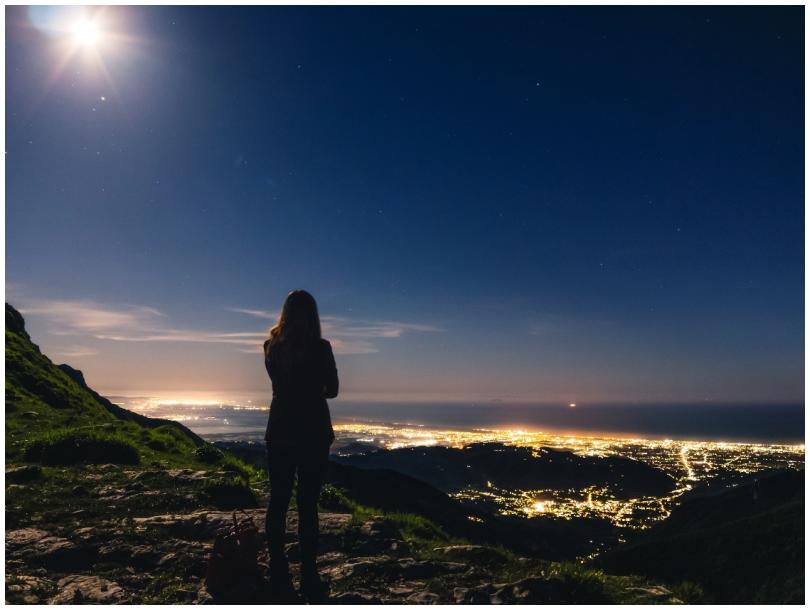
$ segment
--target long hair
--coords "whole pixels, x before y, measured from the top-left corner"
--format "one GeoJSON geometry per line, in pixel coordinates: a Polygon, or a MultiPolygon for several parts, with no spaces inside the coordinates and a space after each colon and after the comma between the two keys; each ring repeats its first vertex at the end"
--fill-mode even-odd
{"type": "Polygon", "coordinates": [[[317,304],[313,296],[307,290],[292,290],[285,299],[280,316],[276,324],[271,328],[269,337],[264,345],[265,354],[268,354],[270,349],[277,346],[284,345],[297,352],[321,338],[321,328],[317,304]]]}

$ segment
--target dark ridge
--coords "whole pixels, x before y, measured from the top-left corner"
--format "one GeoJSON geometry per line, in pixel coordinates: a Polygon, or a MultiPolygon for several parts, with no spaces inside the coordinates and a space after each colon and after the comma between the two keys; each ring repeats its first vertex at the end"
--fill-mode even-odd
{"type": "Polygon", "coordinates": [[[88,386],[81,371],[66,364],[58,364],[58,368],[68,375],[71,379],[86,391],[100,404],[115,417],[120,420],[131,421],[148,428],[155,428],[161,426],[169,426],[180,430],[198,445],[202,445],[206,442],[195,433],[181,423],[172,420],[148,417],[126,409],[115,404],[88,386]]]}
{"type": "Polygon", "coordinates": [[[650,495],[663,495],[675,489],[675,480],[663,471],[639,461],[622,457],[601,457],[580,456],[568,451],[510,446],[497,443],[476,443],[460,449],[445,447],[421,447],[386,450],[334,458],[339,462],[363,468],[386,469],[394,470],[424,481],[446,492],[455,492],[470,486],[484,490],[489,484],[506,489],[560,489],[593,485],[608,486],[618,498],[629,498],[650,495]]]}
{"type": "Polygon", "coordinates": [[[5,318],[6,322],[6,330],[19,334],[28,339],[30,338],[25,329],[25,323],[21,314],[12,306],[8,303],[6,303],[6,314],[5,318]]]}
{"type": "Polygon", "coordinates": [[[700,584],[709,596],[707,600],[722,603],[764,603],[801,604],[804,600],[804,471],[779,471],[759,475],[744,485],[691,498],[675,509],[667,520],[641,534],[637,538],[606,553],[600,560],[601,566],[614,572],[659,576],[666,582],[675,583],[686,580],[700,584]]]}

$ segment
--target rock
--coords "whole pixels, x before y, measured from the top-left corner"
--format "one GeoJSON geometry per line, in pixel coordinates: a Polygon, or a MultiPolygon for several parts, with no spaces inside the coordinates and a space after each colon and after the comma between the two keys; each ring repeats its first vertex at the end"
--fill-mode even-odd
{"type": "Polygon", "coordinates": [[[157,565],[162,566],[171,562],[175,560],[177,556],[175,552],[171,552],[164,555],[158,560],[157,565]]]}
{"type": "Polygon", "coordinates": [[[640,601],[646,598],[652,598],[658,600],[660,600],[673,597],[673,592],[663,586],[657,585],[653,585],[645,587],[630,587],[626,589],[629,592],[638,593],[640,601]]]}
{"type": "Polygon", "coordinates": [[[300,548],[298,542],[293,542],[285,544],[285,552],[287,556],[289,561],[297,562],[300,561],[300,548]]]}
{"type": "Polygon", "coordinates": [[[543,577],[533,576],[535,577],[529,577],[505,586],[498,592],[500,597],[505,600],[513,600],[504,602],[506,603],[537,603],[555,598],[553,594],[557,584],[543,577]]]}
{"type": "Polygon", "coordinates": [[[356,605],[381,604],[382,600],[378,597],[370,593],[362,592],[346,592],[339,595],[332,597],[330,601],[333,603],[345,605],[347,604],[356,605]]]}
{"type": "Polygon", "coordinates": [[[25,329],[25,322],[23,316],[12,306],[6,303],[5,314],[5,320],[6,330],[12,332],[19,334],[26,338],[30,338],[25,329]]]}
{"type": "Polygon", "coordinates": [[[393,595],[398,596],[409,596],[415,592],[415,586],[393,586],[388,588],[388,592],[393,595]]]}
{"type": "Polygon", "coordinates": [[[392,558],[388,556],[373,556],[371,557],[358,557],[352,558],[341,564],[335,566],[324,573],[332,579],[336,581],[355,576],[365,576],[370,574],[383,572],[391,569],[392,558]]]}
{"type": "Polygon", "coordinates": [[[119,539],[111,541],[99,548],[98,553],[99,560],[107,562],[112,562],[142,568],[151,567],[158,564],[161,559],[161,553],[152,547],[147,545],[131,546],[119,539]]]}
{"type": "Polygon", "coordinates": [[[161,554],[149,546],[136,546],[131,549],[130,565],[142,568],[155,566],[161,557],[161,554]]]}
{"type": "Polygon", "coordinates": [[[212,595],[208,592],[204,585],[199,588],[196,599],[193,603],[198,604],[215,604],[214,599],[212,595]]]}
{"type": "Polygon", "coordinates": [[[336,551],[332,551],[320,554],[319,554],[317,558],[317,563],[320,568],[327,566],[331,566],[345,561],[347,557],[345,553],[340,552],[336,551]]]}
{"type": "Polygon", "coordinates": [[[489,575],[485,569],[480,566],[470,566],[464,574],[464,579],[469,581],[470,580],[482,580],[489,575]]]}
{"type": "Polygon", "coordinates": [[[58,581],[57,586],[60,592],[48,601],[52,604],[95,603],[103,604],[120,603],[124,597],[124,590],[116,583],[96,576],[84,575],[69,575],[58,581]]]}
{"type": "Polygon", "coordinates": [[[407,597],[405,601],[408,603],[427,604],[438,604],[440,600],[440,596],[435,593],[424,591],[413,594],[407,597]]]}
{"type": "Polygon", "coordinates": [[[78,546],[68,539],[52,536],[46,531],[33,528],[18,529],[6,533],[6,555],[23,561],[28,564],[42,564],[52,568],[65,567],[73,567],[86,564],[90,557],[90,549],[78,546]]]}
{"type": "Polygon", "coordinates": [[[370,519],[363,523],[360,529],[361,534],[370,538],[399,538],[401,535],[399,529],[394,522],[387,518],[378,516],[370,519]]]}
{"type": "Polygon", "coordinates": [[[42,471],[41,467],[32,465],[27,465],[9,469],[5,471],[5,477],[7,482],[16,483],[26,483],[37,479],[42,476],[42,471]]]}
{"type": "Polygon", "coordinates": [[[158,478],[163,478],[168,476],[166,471],[150,470],[145,470],[143,471],[128,471],[127,474],[132,481],[140,481],[153,479],[158,478]]]}
{"type": "Polygon", "coordinates": [[[455,545],[433,548],[434,552],[439,553],[450,559],[469,562],[493,563],[505,563],[505,557],[498,551],[494,548],[471,544],[467,545],[455,545]]]}
{"type": "Polygon", "coordinates": [[[21,413],[21,417],[29,419],[35,419],[39,417],[41,415],[36,411],[28,411],[21,413]]]}
{"type": "Polygon", "coordinates": [[[431,578],[445,572],[446,568],[445,563],[437,563],[429,561],[418,561],[410,557],[397,560],[398,571],[404,576],[410,578],[431,578]]]}
{"type": "Polygon", "coordinates": [[[6,575],[6,596],[14,599],[18,599],[24,603],[29,604],[41,603],[42,601],[39,593],[43,590],[51,586],[51,582],[42,577],[30,575],[6,575]]]}
{"type": "MultiPolygon", "coordinates": [[[[232,527],[232,511],[200,510],[188,513],[154,515],[147,517],[137,517],[133,519],[134,525],[139,528],[149,527],[164,530],[168,536],[192,540],[212,540],[218,532],[232,527]]],[[[343,531],[351,520],[351,515],[340,513],[320,513],[320,532],[319,543],[321,552],[336,549],[337,541],[341,538],[343,531]]],[[[254,521],[260,536],[264,536],[266,509],[250,509],[243,511],[254,521]]],[[[297,526],[297,512],[290,511],[287,523],[288,542],[293,542],[297,540],[295,533],[297,526]]]]}
{"type": "Polygon", "coordinates": [[[495,590],[494,586],[490,583],[486,583],[478,586],[469,588],[463,587],[456,587],[453,592],[453,597],[456,604],[491,604],[491,597],[495,590]]]}
{"type": "Polygon", "coordinates": [[[96,533],[96,528],[92,527],[81,527],[83,528],[75,529],[74,534],[78,537],[84,539],[89,539],[93,538],[96,533]]]}
{"type": "Polygon", "coordinates": [[[390,541],[387,550],[397,555],[405,555],[410,554],[411,550],[409,545],[403,540],[394,539],[390,541]]]}

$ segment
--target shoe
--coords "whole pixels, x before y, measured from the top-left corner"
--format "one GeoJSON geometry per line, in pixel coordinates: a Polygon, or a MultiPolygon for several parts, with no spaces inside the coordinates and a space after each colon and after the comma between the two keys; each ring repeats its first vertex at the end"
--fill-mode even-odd
{"type": "Polygon", "coordinates": [[[307,571],[302,573],[301,580],[300,593],[305,599],[311,603],[323,603],[328,599],[329,589],[329,585],[320,578],[317,571],[311,572],[307,571]]]}
{"type": "Polygon", "coordinates": [[[296,600],[298,596],[293,584],[289,572],[275,572],[271,571],[269,578],[269,585],[268,590],[271,597],[274,601],[281,602],[288,602],[296,600]]]}

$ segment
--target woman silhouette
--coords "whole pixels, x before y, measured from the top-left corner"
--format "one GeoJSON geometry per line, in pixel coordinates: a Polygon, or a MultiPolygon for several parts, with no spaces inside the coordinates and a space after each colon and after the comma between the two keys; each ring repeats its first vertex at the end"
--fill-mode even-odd
{"type": "Polygon", "coordinates": [[[336,397],[338,393],[338,379],[335,361],[330,343],[321,338],[321,327],[315,299],[305,290],[294,290],[288,294],[278,320],[264,345],[265,366],[272,382],[273,395],[265,438],[268,448],[270,496],[266,519],[270,568],[271,590],[280,595],[294,593],[284,547],[287,512],[292,493],[294,478],[297,472],[298,533],[301,562],[301,595],[313,601],[326,595],[326,587],[319,578],[316,567],[316,553],[319,523],[317,505],[324,472],[334,435],[326,399],[336,397]]]}

